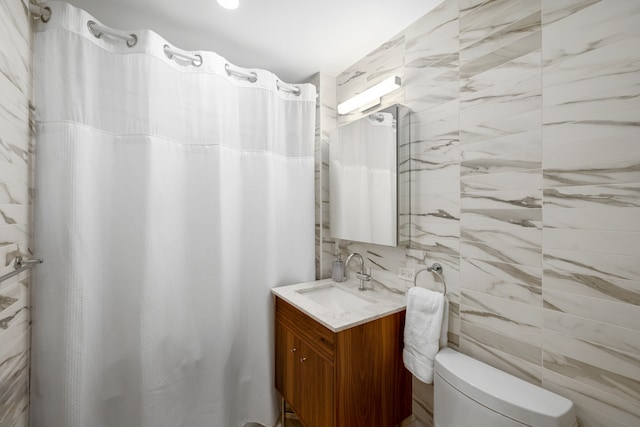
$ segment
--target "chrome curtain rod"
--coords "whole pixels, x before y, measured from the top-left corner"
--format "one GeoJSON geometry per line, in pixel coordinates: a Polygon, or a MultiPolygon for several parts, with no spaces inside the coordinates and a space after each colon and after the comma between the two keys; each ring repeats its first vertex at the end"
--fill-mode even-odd
{"type": "Polygon", "coordinates": [[[14,259],[14,266],[15,270],[0,277],[0,282],[8,279],[22,272],[35,266],[36,264],[43,263],[44,260],[42,258],[31,260],[26,260],[19,256],[14,259]]]}

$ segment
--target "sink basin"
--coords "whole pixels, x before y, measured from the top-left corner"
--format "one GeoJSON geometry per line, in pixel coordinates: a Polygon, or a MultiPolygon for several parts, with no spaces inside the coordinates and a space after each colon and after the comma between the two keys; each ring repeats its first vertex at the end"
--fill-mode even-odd
{"type": "Polygon", "coordinates": [[[354,295],[339,288],[332,285],[331,285],[296,291],[299,292],[298,293],[314,302],[323,306],[329,310],[336,312],[344,312],[353,311],[372,304],[372,302],[354,295]]]}

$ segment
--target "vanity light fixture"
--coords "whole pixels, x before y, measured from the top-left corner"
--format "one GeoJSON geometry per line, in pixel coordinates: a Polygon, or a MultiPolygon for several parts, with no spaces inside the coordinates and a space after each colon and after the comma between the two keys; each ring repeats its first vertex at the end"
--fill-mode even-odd
{"type": "Polygon", "coordinates": [[[367,89],[361,93],[353,97],[338,105],[338,113],[342,115],[346,114],[360,107],[364,106],[371,107],[379,104],[381,97],[401,87],[401,78],[398,76],[392,76],[367,89]]]}
{"type": "Polygon", "coordinates": [[[224,8],[227,9],[234,10],[232,9],[237,9],[239,5],[239,0],[217,0],[218,4],[224,8]]]}

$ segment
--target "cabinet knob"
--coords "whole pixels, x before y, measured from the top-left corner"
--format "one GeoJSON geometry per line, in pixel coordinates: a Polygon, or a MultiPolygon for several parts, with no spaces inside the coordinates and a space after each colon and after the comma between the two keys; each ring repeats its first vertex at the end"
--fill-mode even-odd
{"type": "Polygon", "coordinates": [[[293,353],[297,351],[297,348],[292,348],[290,351],[293,353]]]}
{"type": "Polygon", "coordinates": [[[304,362],[308,359],[305,357],[304,357],[300,359],[300,362],[304,362]]]}

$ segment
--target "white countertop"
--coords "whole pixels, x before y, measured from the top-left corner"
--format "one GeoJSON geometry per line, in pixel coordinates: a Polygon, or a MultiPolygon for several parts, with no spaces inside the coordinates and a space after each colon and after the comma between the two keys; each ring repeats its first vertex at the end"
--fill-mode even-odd
{"type": "Polygon", "coordinates": [[[392,292],[375,282],[366,283],[367,290],[363,291],[358,291],[359,281],[355,279],[338,283],[330,279],[308,282],[273,288],[272,293],[286,301],[334,332],[338,332],[356,326],[402,311],[406,308],[406,295],[392,292]],[[349,311],[338,312],[330,310],[324,306],[304,296],[304,291],[318,287],[325,287],[333,285],[360,298],[370,301],[370,305],[349,311]]]}

